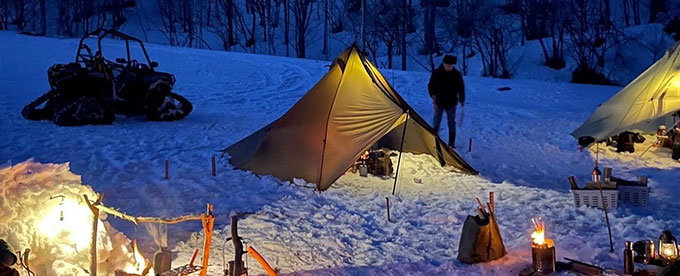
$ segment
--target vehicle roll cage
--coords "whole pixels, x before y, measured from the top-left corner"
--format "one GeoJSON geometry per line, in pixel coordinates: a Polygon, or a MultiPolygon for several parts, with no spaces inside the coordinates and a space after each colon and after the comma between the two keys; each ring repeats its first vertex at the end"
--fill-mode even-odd
{"type": "Polygon", "coordinates": [[[100,28],[83,36],[80,40],[75,59],[76,63],[82,62],[86,64],[91,64],[94,60],[95,55],[93,55],[92,51],[87,44],[84,44],[85,39],[92,38],[97,38],[97,53],[103,56],[102,45],[102,40],[107,37],[124,40],[126,45],[127,60],[123,60],[119,58],[114,62],[105,59],[109,65],[126,65],[128,68],[137,64],[131,61],[130,46],[130,41],[137,42],[140,46],[146,59],[148,65],[151,70],[157,66],[157,62],[152,62],[148,55],[148,54],[143,43],[140,39],[128,35],[113,29],[102,29],[100,28]],[[84,49],[87,53],[83,53],[84,49]]]}

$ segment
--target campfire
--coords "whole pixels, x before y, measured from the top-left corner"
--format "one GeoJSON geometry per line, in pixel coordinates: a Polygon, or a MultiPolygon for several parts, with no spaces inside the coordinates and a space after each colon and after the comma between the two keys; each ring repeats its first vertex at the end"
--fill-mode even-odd
{"type": "Polygon", "coordinates": [[[553,240],[549,239],[545,237],[546,230],[545,223],[541,217],[537,219],[532,219],[535,229],[535,231],[531,234],[532,242],[531,250],[532,252],[532,263],[534,271],[544,274],[548,274],[556,271],[555,264],[555,249],[553,240]]]}
{"type": "Polygon", "coordinates": [[[134,264],[130,264],[126,267],[125,272],[129,275],[143,275],[141,276],[150,275],[156,275],[151,267],[151,262],[141,254],[137,245],[137,241],[133,239],[133,255],[135,263],[134,264]]]}

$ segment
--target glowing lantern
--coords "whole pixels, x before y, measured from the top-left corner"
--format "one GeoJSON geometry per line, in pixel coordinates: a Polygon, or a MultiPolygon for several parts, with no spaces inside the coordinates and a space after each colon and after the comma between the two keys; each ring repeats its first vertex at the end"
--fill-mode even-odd
{"type": "Polygon", "coordinates": [[[678,257],[678,247],[676,239],[669,230],[664,230],[662,234],[659,239],[659,246],[658,248],[659,252],[659,256],[664,260],[668,262],[675,261],[678,257]]]}
{"type": "Polygon", "coordinates": [[[591,173],[592,175],[592,181],[595,182],[599,182],[601,178],[601,174],[602,174],[598,167],[596,166],[591,173]]]}
{"type": "MultiPolygon", "coordinates": [[[[84,204],[80,204],[77,199],[69,198],[63,195],[50,197],[51,199],[62,198],[58,204],[52,203],[47,203],[45,212],[39,221],[37,227],[42,235],[48,239],[60,245],[60,249],[65,253],[74,254],[88,249],[91,242],[91,227],[92,213],[84,204]]],[[[98,229],[104,230],[103,224],[100,224],[98,229]]]]}
{"type": "Polygon", "coordinates": [[[61,198],[61,202],[59,204],[60,217],[60,221],[64,221],[64,202],[65,196],[63,195],[58,195],[56,196],[50,196],[50,200],[54,199],[61,198]]]}

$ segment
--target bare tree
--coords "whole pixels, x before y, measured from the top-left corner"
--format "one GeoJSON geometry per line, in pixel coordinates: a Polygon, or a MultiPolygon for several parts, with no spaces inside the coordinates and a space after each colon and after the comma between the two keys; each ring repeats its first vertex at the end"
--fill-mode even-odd
{"type": "Polygon", "coordinates": [[[213,23],[210,27],[209,30],[221,38],[223,50],[230,51],[232,46],[236,45],[237,43],[235,35],[235,26],[234,24],[235,16],[234,12],[235,6],[234,0],[216,0],[214,5],[217,10],[213,13],[213,23]]]}
{"type": "Polygon", "coordinates": [[[59,0],[57,3],[57,11],[58,15],[57,26],[57,33],[61,35],[74,36],[80,36],[93,30],[106,27],[115,29],[123,25],[126,21],[124,14],[124,9],[135,6],[136,2],[132,0],[106,0],[102,1],[86,0],[59,0]]]}
{"type": "Polygon", "coordinates": [[[492,77],[511,78],[511,72],[508,60],[508,53],[511,47],[519,40],[521,35],[514,23],[515,21],[511,16],[505,15],[502,9],[491,4],[481,4],[475,15],[475,26],[472,30],[472,35],[474,39],[477,52],[479,53],[483,64],[483,75],[492,77]]]}
{"type": "Polygon", "coordinates": [[[565,35],[566,29],[565,25],[567,20],[565,11],[566,7],[565,2],[556,0],[544,0],[546,4],[543,14],[545,14],[545,34],[539,38],[539,40],[545,59],[545,65],[554,69],[561,69],[565,67],[566,63],[564,59],[564,55],[565,35]]]}
{"type": "Polygon", "coordinates": [[[157,4],[159,11],[161,17],[162,25],[161,33],[165,36],[168,41],[169,45],[178,45],[179,41],[179,33],[176,26],[179,22],[176,13],[175,2],[171,0],[157,0],[157,4]]]}
{"type": "Polygon", "coordinates": [[[610,84],[610,82],[604,74],[605,62],[605,57],[608,51],[619,44],[619,31],[615,29],[613,25],[603,25],[600,17],[601,13],[597,4],[587,0],[575,0],[568,3],[567,10],[569,17],[569,24],[564,25],[570,37],[569,44],[570,53],[577,63],[577,67],[572,76],[572,81],[583,83],[610,84]]]}
{"type": "Polygon", "coordinates": [[[401,22],[399,44],[400,42],[401,68],[403,71],[407,70],[407,49],[408,47],[407,34],[415,32],[415,26],[413,26],[413,20],[411,20],[411,16],[413,13],[413,5],[412,0],[401,0],[400,18],[401,22]]]}
{"type": "Polygon", "coordinates": [[[290,34],[290,0],[282,0],[282,3],[284,11],[284,42],[286,49],[286,56],[290,56],[290,50],[289,52],[290,44],[290,38],[289,40],[290,34]]]}
{"type": "Polygon", "coordinates": [[[423,48],[421,53],[426,54],[430,54],[435,53],[440,54],[440,50],[436,38],[436,22],[437,8],[450,6],[450,2],[447,0],[421,0],[421,6],[423,6],[424,12],[424,41],[423,48]]]}
{"type": "Polygon", "coordinates": [[[640,0],[631,0],[631,7],[633,14],[634,24],[637,25],[641,24],[640,13],[640,0]]]}
{"type": "Polygon", "coordinates": [[[295,21],[295,35],[296,41],[295,46],[297,57],[302,58],[306,58],[306,33],[308,29],[315,1],[316,0],[290,0],[291,2],[293,14],[295,21]]]}
{"type": "Polygon", "coordinates": [[[242,47],[246,50],[255,53],[256,51],[256,40],[255,36],[256,34],[257,18],[254,14],[252,4],[250,1],[246,1],[246,14],[252,14],[251,18],[251,22],[249,25],[246,21],[246,18],[239,7],[237,5],[234,9],[238,25],[237,24],[237,29],[241,31],[242,36],[244,37],[245,43],[242,47]]]}
{"type": "Polygon", "coordinates": [[[650,10],[649,22],[652,23],[657,22],[657,17],[659,13],[665,12],[667,11],[666,6],[666,1],[664,0],[650,0],[650,5],[649,12],[650,10]]]}

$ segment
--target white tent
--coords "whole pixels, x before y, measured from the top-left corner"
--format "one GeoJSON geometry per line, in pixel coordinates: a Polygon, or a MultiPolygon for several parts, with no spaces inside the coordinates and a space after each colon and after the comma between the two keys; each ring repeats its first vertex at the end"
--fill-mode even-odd
{"type": "Polygon", "coordinates": [[[610,137],[626,131],[654,132],[660,124],[673,125],[680,117],[675,116],[680,110],[680,41],[667,50],[665,55],[620,91],[598,107],[588,120],[571,134],[576,138],[582,138],[589,143],[605,140],[610,137]]]}

